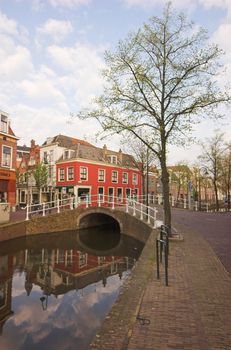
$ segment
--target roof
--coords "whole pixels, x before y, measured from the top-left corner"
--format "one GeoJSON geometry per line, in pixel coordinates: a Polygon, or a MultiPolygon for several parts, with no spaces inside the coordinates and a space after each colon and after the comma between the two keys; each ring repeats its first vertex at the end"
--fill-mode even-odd
{"type": "Polygon", "coordinates": [[[78,144],[92,146],[90,147],[94,147],[93,145],[86,141],[63,135],[60,134],[53,137],[47,138],[47,139],[43,144],[42,146],[48,145],[56,143],[61,147],[69,148],[73,146],[78,144]]]}
{"type": "MultiPolygon", "coordinates": [[[[128,154],[123,153],[120,151],[118,152],[110,150],[103,148],[94,147],[83,144],[78,143],[77,145],[73,145],[69,148],[73,151],[72,153],[68,159],[72,159],[79,158],[96,161],[98,162],[99,161],[104,163],[113,164],[110,159],[110,156],[117,156],[117,161],[116,165],[119,165],[125,167],[130,167],[138,169],[137,163],[136,162],[133,156],[128,154]]],[[[64,160],[63,155],[60,159],[60,160],[64,160]]]]}

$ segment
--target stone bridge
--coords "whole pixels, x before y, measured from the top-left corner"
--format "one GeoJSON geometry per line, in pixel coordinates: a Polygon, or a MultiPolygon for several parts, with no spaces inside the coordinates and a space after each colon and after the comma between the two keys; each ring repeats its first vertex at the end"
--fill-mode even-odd
{"type": "Polygon", "coordinates": [[[23,237],[46,233],[51,233],[65,231],[70,231],[95,227],[108,224],[113,225],[119,230],[121,234],[125,234],[134,238],[144,243],[152,230],[151,226],[137,217],[118,208],[113,209],[105,207],[90,207],[88,208],[79,208],[71,210],[67,210],[54,214],[42,217],[35,217],[30,220],[21,222],[4,224],[0,226],[0,241],[5,241],[14,238],[23,237]]]}

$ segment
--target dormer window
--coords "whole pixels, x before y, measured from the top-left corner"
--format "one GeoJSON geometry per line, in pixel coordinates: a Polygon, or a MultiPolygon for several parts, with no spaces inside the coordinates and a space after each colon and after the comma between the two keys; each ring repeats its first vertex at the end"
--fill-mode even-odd
{"type": "Polygon", "coordinates": [[[71,158],[71,157],[74,153],[74,151],[72,150],[65,150],[64,153],[64,159],[68,159],[71,158]]]}
{"type": "Polygon", "coordinates": [[[64,153],[64,159],[68,159],[69,157],[69,150],[65,150],[64,153]]]}
{"type": "Polygon", "coordinates": [[[109,155],[108,158],[109,163],[113,164],[117,164],[117,156],[115,155],[109,155]]]}
{"type": "Polygon", "coordinates": [[[8,129],[7,131],[8,128],[6,127],[8,126],[7,123],[8,125],[7,121],[8,121],[6,116],[2,115],[1,116],[1,131],[5,133],[7,133],[8,129]]]}

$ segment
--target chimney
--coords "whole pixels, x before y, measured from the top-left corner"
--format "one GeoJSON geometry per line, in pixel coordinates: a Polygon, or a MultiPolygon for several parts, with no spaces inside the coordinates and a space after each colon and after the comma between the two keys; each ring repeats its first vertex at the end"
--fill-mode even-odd
{"type": "Polygon", "coordinates": [[[31,142],[31,149],[35,148],[35,140],[32,139],[31,142]]]}
{"type": "Polygon", "coordinates": [[[118,155],[118,159],[121,164],[122,164],[122,156],[123,154],[121,149],[119,149],[118,155]]]}
{"type": "Polygon", "coordinates": [[[103,158],[106,158],[107,154],[107,148],[106,144],[104,144],[103,149],[103,158]]]}

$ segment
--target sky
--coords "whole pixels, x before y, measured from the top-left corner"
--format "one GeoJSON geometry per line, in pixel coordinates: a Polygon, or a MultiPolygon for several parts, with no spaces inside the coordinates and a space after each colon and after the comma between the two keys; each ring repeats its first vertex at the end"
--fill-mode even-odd
{"type": "MultiPolygon", "coordinates": [[[[118,137],[96,142],[95,134],[100,128],[96,121],[83,121],[75,120],[70,123],[70,114],[76,112],[89,105],[91,99],[102,91],[103,83],[100,71],[104,66],[104,50],[113,50],[120,39],[125,39],[128,33],[136,30],[153,15],[161,15],[165,1],[161,0],[0,0],[0,110],[9,113],[13,131],[20,139],[17,144],[30,146],[30,140],[34,139],[40,145],[49,137],[61,134],[87,140],[101,147],[105,142],[110,149],[118,150],[120,146],[118,137]]],[[[223,57],[226,74],[218,81],[222,85],[231,81],[231,0],[173,0],[172,4],[177,10],[185,12],[188,18],[194,21],[196,25],[202,26],[207,29],[211,41],[217,43],[227,54],[223,57]]],[[[230,142],[231,136],[231,118],[228,110],[224,110],[225,118],[221,121],[213,123],[210,119],[196,126],[193,135],[200,141],[204,141],[205,137],[212,137],[217,129],[225,133],[225,139],[230,142]]],[[[168,163],[172,165],[184,161],[191,163],[195,163],[201,150],[199,145],[195,144],[185,148],[175,146],[170,147],[168,157],[168,163]]]]}

